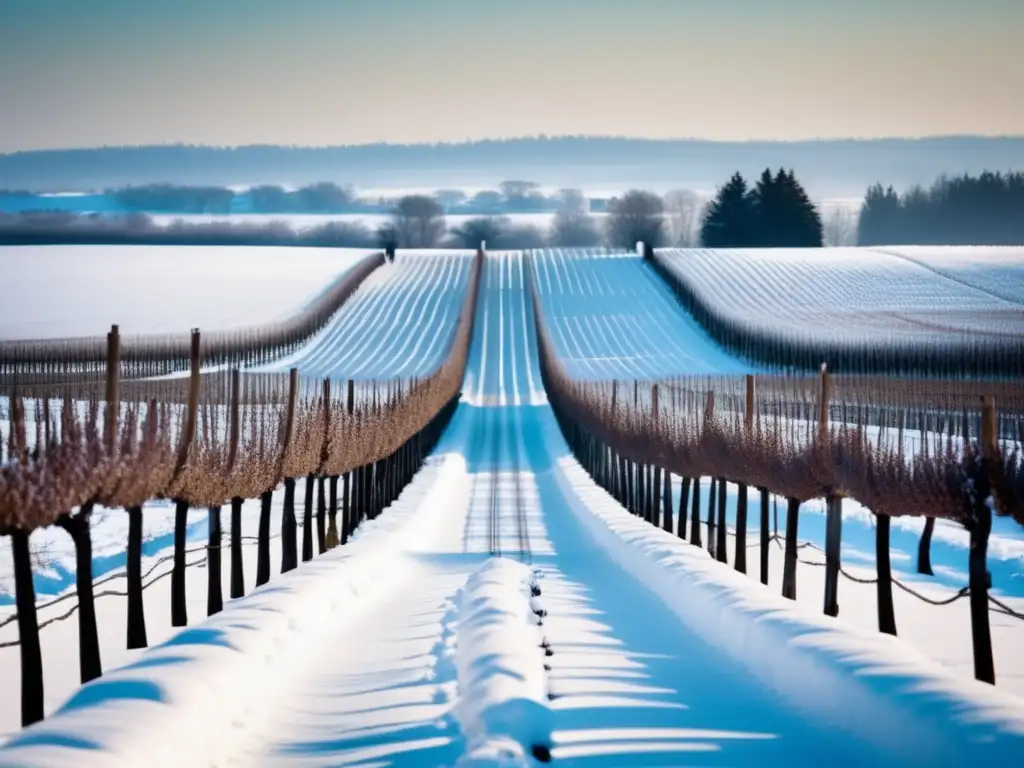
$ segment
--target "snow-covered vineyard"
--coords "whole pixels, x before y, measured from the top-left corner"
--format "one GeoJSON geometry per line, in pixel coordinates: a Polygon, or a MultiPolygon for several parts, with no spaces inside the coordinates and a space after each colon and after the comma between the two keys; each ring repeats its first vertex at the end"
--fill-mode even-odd
{"type": "MultiPolygon", "coordinates": [[[[90,524],[102,677],[80,686],[75,545],[58,525],[37,529],[30,536],[47,718],[23,730],[15,569],[8,536],[0,537],[0,671],[8,692],[0,701],[0,766],[257,765],[277,766],[786,765],[1015,765],[1024,746],[1024,525],[997,515],[987,542],[994,686],[975,680],[968,568],[971,534],[957,520],[934,520],[928,576],[916,566],[925,518],[892,516],[889,540],[896,636],[878,632],[877,517],[862,505],[844,498],[837,617],[825,616],[827,503],[817,498],[800,506],[796,570],[786,572],[787,498],[772,493],[763,519],[752,487],[740,532],[736,483],[696,477],[693,510],[718,492],[726,546],[717,559],[692,540],[681,510],[691,480],[668,472],[658,489],[676,504],[654,524],[631,512],[589,472],[544,385],[544,340],[568,377],[586,383],[640,381],[630,402],[650,405],[651,381],[682,389],[687,377],[768,377],[778,372],[720,346],[680,304],[664,273],[677,274],[725,319],[799,338],[916,339],[927,345],[972,334],[1020,340],[1024,323],[1024,249],[906,249],[755,252],[659,251],[659,268],[636,254],[563,250],[485,254],[461,393],[434,450],[386,510],[361,520],[343,543],[289,569],[281,567],[283,488],[269,495],[269,530],[258,498],[240,506],[240,561],[227,554],[231,525],[225,512],[224,557],[208,548],[208,516],[193,509],[187,525],[187,627],[171,626],[174,503],[147,502],[141,516],[147,648],[126,650],[129,515],[122,509],[96,507],[90,524]],[[233,584],[240,563],[244,594],[207,617],[211,566],[233,584]],[[270,581],[255,588],[260,537],[271,540],[270,581]],[[738,541],[746,548],[746,574],[736,568],[738,541]]],[[[300,351],[256,370],[353,384],[359,403],[372,400],[370,381],[425,379],[446,361],[474,273],[471,251],[399,252],[396,261],[377,268],[300,351]]],[[[346,251],[329,259],[306,253],[276,260],[260,255],[247,286],[219,297],[197,292],[194,304],[163,299],[181,289],[171,286],[119,305],[125,286],[80,271],[63,280],[67,319],[24,301],[0,308],[0,338],[97,334],[114,322],[146,332],[271,322],[289,314],[366,254],[346,251]],[[77,332],[74,314],[86,296],[89,321],[77,332]]],[[[928,420],[866,430],[868,444],[914,455],[939,434],[951,452],[961,452],[982,417],[964,412],[960,431],[928,420]]],[[[29,296],[39,280],[37,257],[65,265],[77,249],[0,249],[12,295],[29,296]]],[[[189,285],[214,282],[226,267],[206,250],[190,267],[189,285]]],[[[1003,451],[1020,450],[1017,420],[997,423],[1003,451]]],[[[112,273],[140,254],[112,247],[106,257],[112,273]]],[[[146,256],[176,276],[167,248],[146,256]]],[[[305,478],[294,480],[295,499],[314,498],[305,478]]],[[[793,412],[776,422],[803,425],[809,415],[793,412]]]]}

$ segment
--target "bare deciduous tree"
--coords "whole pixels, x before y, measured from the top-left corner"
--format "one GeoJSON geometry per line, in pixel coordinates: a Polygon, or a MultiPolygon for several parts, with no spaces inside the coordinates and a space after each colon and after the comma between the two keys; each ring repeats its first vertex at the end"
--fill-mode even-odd
{"type": "Polygon", "coordinates": [[[398,200],[393,216],[393,223],[398,239],[399,246],[407,248],[429,248],[436,247],[446,229],[444,211],[438,201],[431,197],[423,195],[407,195],[398,200]]]}
{"type": "Polygon", "coordinates": [[[857,244],[858,212],[846,207],[836,207],[825,219],[823,229],[824,244],[831,247],[852,246],[857,244]]]}
{"type": "Polygon", "coordinates": [[[509,201],[520,198],[524,198],[535,192],[539,189],[539,184],[530,181],[511,180],[501,182],[499,188],[503,196],[509,201]]]}
{"type": "Polygon", "coordinates": [[[664,244],[664,203],[658,195],[643,190],[630,190],[620,198],[614,198],[609,201],[606,227],[609,245],[631,249],[641,240],[654,248],[664,244]]]}
{"type": "Polygon", "coordinates": [[[439,202],[446,212],[452,207],[461,204],[468,198],[464,191],[455,189],[439,189],[434,194],[434,198],[439,202]]]}
{"type": "Polygon", "coordinates": [[[699,219],[701,201],[697,194],[690,190],[672,190],[664,196],[666,219],[666,231],[667,242],[676,247],[692,247],[696,241],[696,226],[699,219]]]}
{"type": "Polygon", "coordinates": [[[451,234],[455,247],[477,249],[483,241],[493,248],[500,235],[511,226],[511,221],[506,217],[476,217],[466,221],[452,230],[451,234]]]}
{"type": "Polygon", "coordinates": [[[579,189],[561,189],[556,196],[561,201],[561,205],[554,218],[551,229],[550,240],[552,245],[563,247],[592,247],[600,244],[601,236],[595,221],[589,214],[589,201],[579,189]]]}

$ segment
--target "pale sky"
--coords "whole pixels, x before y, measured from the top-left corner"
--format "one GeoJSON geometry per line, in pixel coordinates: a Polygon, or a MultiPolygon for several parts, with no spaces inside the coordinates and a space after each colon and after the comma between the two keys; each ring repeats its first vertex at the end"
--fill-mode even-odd
{"type": "Polygon", "coordinates": [[[261,143],[309,145],[466,140],[489,137],[571,134],[706,138],[724,140],[1024,133],[1024,0],[288,0],[0,0],[0,153],[23,149],[179,142],[230,145],[261,143]]]}

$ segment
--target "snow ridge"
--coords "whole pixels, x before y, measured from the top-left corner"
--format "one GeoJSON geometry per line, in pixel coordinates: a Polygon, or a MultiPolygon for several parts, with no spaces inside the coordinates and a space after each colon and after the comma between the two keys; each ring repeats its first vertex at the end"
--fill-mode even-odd
{"type": "Polygon", "coordinates": [[[534,593],[536,586],[535,575],[526,564],[497,556],[490,559],[469,578],[461,593],[457,635],[457,675],[460,699],[454,711],[466,740],[466,751],[457,764],[458,768],[490,766],[531,766],[533,754],[549,754],[552,738],[541,630],[536,617],[541,610],[534,593]]]}

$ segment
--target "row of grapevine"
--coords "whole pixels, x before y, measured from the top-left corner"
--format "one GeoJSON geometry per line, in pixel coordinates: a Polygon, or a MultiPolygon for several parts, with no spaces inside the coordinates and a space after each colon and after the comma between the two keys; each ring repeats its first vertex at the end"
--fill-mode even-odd
{"type": "MultiPolygon", "coordinates": [[[[795,600],[800,504],[815,498],[827,499],[825,612],[836,616],[842,530],[841,499],[856,499],[876,516],[879,630],[895,635],[889,543],[891,517],[909,515],[960,521],[970,533],[969,581],[976,678],[995,682],[989,622],[989,578],[985,559],[994,514],[1008,515],[1024,526],[1024,407],[1019,386],[980,382],[910,381],[880,377],[832,377],[824,367],[820,376],[681,377],[667,382],[579,381],[566,375],[538,311],[537,320],[542,375],[549,399],[572,451],[593,478],[634,513],[701,546],[700,477],[714,478],[707,510],[708,549],[718,560],[726,561],[726,482],[738,485],[735,568],[746,572],[747,497],[752,486],[760,496],[761,581],[767,583],[767,510],[771,493],[788,499],[782,595],[795,600]],[[673,506],[670,476],[682,477],[682,498],[673,506]],[[1005,406],[997,411],[994,392],[1006,398],[1005,406]]],[[[918,568],[930,572],[926,554],[918,568]]]]}
{"type": "MultiPolygon", "coordinates": [[[[270,362],[294,351],[325,326],[343,304],[372,272],[384,263],[383,253],[373,253],[357,263],[302,311],[283,321],[259,326],[204,334],[202,353],[204,367],[246,367],[270,362]]],[[[62,339],[0,341],[0,383],[43,384],[63,383],[78,386],[86,383],[101,384],[105,380],[108,358],[108,340],[100,336],[62,339]]],[[[120,375],[127,380],[161,376],[189,370],[191,362],[191,339],[189,333],[164,335],[126,336],[120,342],[120,375]]]]}
{"type": "MultiPolygon", "coordinates": [[[[972,310],[965,312],[968,322],[957,327],[944,325],[941,315],[890,312],[882,313],[868,308],[859,313],[866,332],[846,327],[853,321],[843,317],[845,285],[829,291],[819,284],[797,286],[804,292],[823,292],[822,305],[805,318],[807,325],[795,322],[789,303],[793,298],[784,280],[792,279],[793,269],[779,271],[778,275],[757,281],[747,274],[732,275],[726,265],[713,269],[703,266],[708,275],[686,265],[700,253],[646,250],[648,262],[673,290],[681,304],[716,342],[747,360],[783,370],[811,372],[824,363],[835,373],[964,378],[995,377],[1018,379],[1024,375],[1024,346],[1020,342],[1020,310],[1014,305],[1002,310],[972,310]],[[789,317],[792,323],[768,322],[775,315],[789,317]],[[779,305],[778,312],[768,312],[765,304],[779,305]],[[739,312],[736,307],[750,307],[750,312],[739,312]],[[830,296],[836,305],[827,306],[830,296]]],[[[944,305],[939,296],[931,307],[944,305]]],[[[824,251],[815,258],[828,259],[824,251]]]]}
{"type": "Polygon", "coordinates": [[[243,501],[259,498],[260,512],[255,583],[258,587],[270,578],[270,521],[272,494],[283,484],[284,499],[280,535],[282,573],[345,541],[361,520],[378,516],[397,496],[428,455],[455,408],[467,360],[483,256],[478,254],[446,360],[433,374],[421,379],[355,383],[337,389],[331,380],[305,381],[296,369],[283,376],[247,375],[236,369],[213,376],[201,375],[203,338],[195,331],[190,339],[190,377],[169,382],[121,382],[115,333],[108,340],[111,352],[103,396],[76,402],[70,394],[46,395],[38,384],[31,400],[15,389],[9,399],[9,433],[0,471],[0,532],[12,542],[22,676],[22,720],[26,725],[43,718],[43,674],[29,538],[34,530],[55,524],[68,532],[75,546],[81,678],[83,683],[102,675],[91,569],[90,515],[97,506],[125,509],[129,519],[127,550],[127,648],[147,646],[143,608],[142,521],[145,501],[171,499],[175,506],[174,555],[171,588],[171,624],[187,625],[185,587],[187,514],[191,508],[209,510],[208,614],[221,610],[221,507],[231,506],[231,598],[244,594],[240,524],[243,501]],[[295,494],[297,479],[305,479],[300,544],[295,494]]]}

